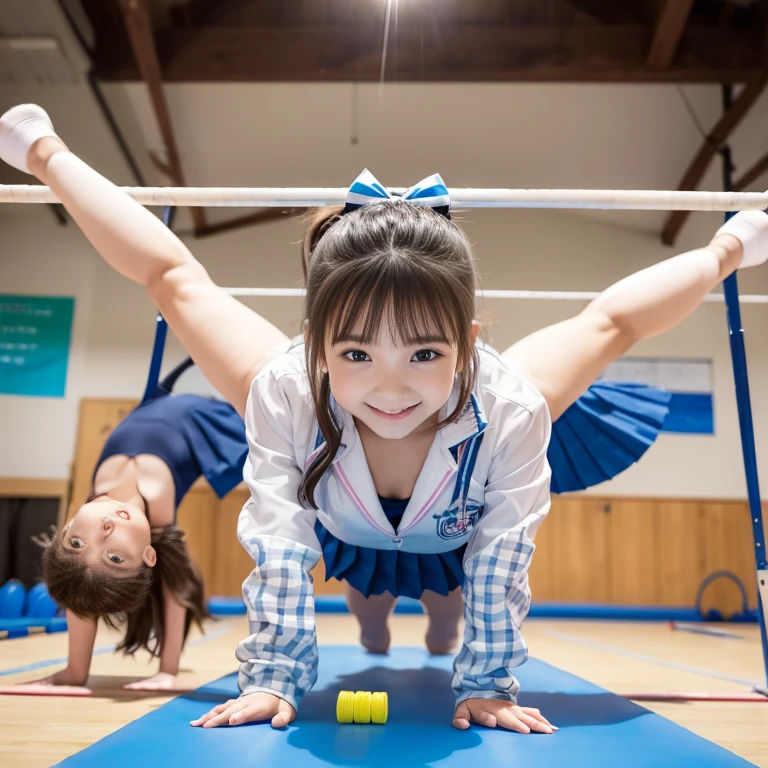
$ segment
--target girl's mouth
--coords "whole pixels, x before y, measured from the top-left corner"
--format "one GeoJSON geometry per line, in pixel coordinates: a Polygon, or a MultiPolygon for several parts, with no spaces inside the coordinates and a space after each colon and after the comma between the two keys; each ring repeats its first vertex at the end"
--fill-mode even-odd
{"type": "Polygon", "coordinates": [[[390,413],[378,409],[366,404],[376,415],[386,420],[399,420],[404,418],[411,414],[418,406],[418,403],[414,405],[395,413],[390,413]]]}

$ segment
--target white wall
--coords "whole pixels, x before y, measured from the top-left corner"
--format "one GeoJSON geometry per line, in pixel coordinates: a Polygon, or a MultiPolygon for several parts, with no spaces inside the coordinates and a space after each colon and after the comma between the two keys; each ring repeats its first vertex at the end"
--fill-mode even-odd
{"type": "MultiPolygon", "coordinates": [[[[700,141],[673,88],[658,86],[441,86],[358,87],[358,144],[349,143],[354,86],[194,86],[167,88],[189,182],[196,185],[343,186],[366,164],[388,185],[409,184],[438,169],[451,186],[499,186],[673,188],[700,141]]],[[[154,330],[154,310],[142,290],[109,271],[72,223],[62,229],[44,206],[1,206],[0,211],[0,292],[76,296],[76,309],[66,396],[63,400],[0,396],[0,476],[65,478],[72,458],[79,399],[90,396],[137,397],[143,392],[154,330]]],[[[481,210],[462,213],[486,288],[600,290],[622,276],[673,254],[658,241],[663,214],[481,210]]],[[[714,360],[716,436],[663,435],[640,463],[596,492],[632,495],[740,497],[745,493],[723,305],[704,305],[676,330],[636,347],[637,355],[709,357],[714,360]]],[[[286,287],[299,285],[300,222],[287,220],[200,240],[183,238],[219,284],[286,287]]],[[[3,105],[34,99],[49,109],[59,130],[72,148],[117,183],[134,183],[85,88],[31,89],[1,91],[3,105]]],[[[749,305],[743,307],[763,487],[768,483],[768,396],[768,307],[749,305]]],[[[576,312],[583,303],[488,301],[490,342],[501,350],[523,335],[576,312]]],[[[143,90],[138,86],[111,86],[108,94],[151,183],[162,184],[146,158],[146,149],[160,147],[143,90]]],[[[300,299],[248,300],[289,335],[298,331],[300,299]]],[[[736,138],[742,171],[759,155],[759,126],[768,108],[763,101],[736,138]]],[[[680,251],[702,244],[720,223],[719,213],[692,215],[679,242],[680,251]]],[[[690,95],[706,125],[715,119],[720,98],[715,88],[689,88],[690,95]]],[[[768,268],[740,274],[742,293],[768,293],[768,268]]],[[[718,171],[714,167],[701,188],[719,189],[718,171]]],[[[177,361],[183,354],[172,340],[166,359],[177,361]]],[[[237,215],[241,211],[211,211],[211,221],[237,215]]],[[[0,181],[19,183],[20,177],[3,171],[0,181]]],[[[190,219],[182,214],[176,228],[188,229],[190,219]]]]}

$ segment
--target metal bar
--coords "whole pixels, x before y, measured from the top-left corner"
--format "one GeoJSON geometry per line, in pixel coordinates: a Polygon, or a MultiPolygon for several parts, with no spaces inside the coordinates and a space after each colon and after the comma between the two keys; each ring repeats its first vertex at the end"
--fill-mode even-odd
{"type": "MultiPolygon", "coordinates": [[[[168,329],[167,322],[159,311],[156,320],[156,330],[153,348],[145,391],[140,403],[144,403],[155,395],[158,385],[168,329]]],[[[168,205],[163,212],[163,223],[171,230],[175,213],[175,209],[168,205]]]]}
{"type": "MultiPolygon", "coordinates": [[[[480,298],[497,298],[531,300],[564,300],[589,301],[599,296],[600,292],[546,291],[500,290],[476,290],[476,296],[480,298]]],[[[304,297],[306,292],[304,288],[260,288],[238,287],[224,287],[221,289],[233,296],[252,297],[304,297]]],[[[742,303],[757,304],[768,304],[768,295],[745,295],[740,297],[742,303]]],[[[711,293],[704,297],[703,302],[708,303],[724,303],[724,295],[719,293],[711,293]]]]}
{"type": "MultiPolygon", "coordinates": [[[[757,468],[755,443],[744,336],[741,320],[737,276],[735,271],[723,283],[737,406],[750,516],[752,525],[758,592],[757,605],[764,665],[764,679],[768,682],[768,629],[766,625],[766,611],[768,607],[763,605],[766,575],[768,571],[765,550],[765,539],[762,517],[762,509],[757,468]]],[[[732,188],[732,176],[733,166],[729,146],[722,149],[723,171],[723,185],[726,190],[732,188]]],[[[728,101],[728,91],[724,90],[724,100],[728,101]]],[[[726,221],[731,217],[726,214],[726,221]]]]}
{"type": "MultiPolygon", "coordinates": [[[[654,190],[495,189],[454,188],[449,190],[452,208],[551,208],[576,209],[736,211],[750,209],[761,210],[768,207],[768,193],[744,192],[661,191],[654,190]]],[[[121,187],[124,192],[143,205],[166,205],[236,207],[293,207],[302,208],[344,204],[348,188],[208,188],[186,187],[121,187]]],[[[49,203],[60,201],[49,188],[38,185],[0,185],[0,203],[49,203]]],[[[392,195],[404,194],[405,188],[390,188],[392,195]]]]}

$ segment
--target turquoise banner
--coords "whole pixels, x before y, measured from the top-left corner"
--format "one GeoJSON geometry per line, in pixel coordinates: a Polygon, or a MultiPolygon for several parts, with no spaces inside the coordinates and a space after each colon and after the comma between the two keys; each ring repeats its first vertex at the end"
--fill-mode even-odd
{"type": "Polygon", "coordinates": [[[71,297],[52,297],[0,295],[0,394],[48,397],[64,397],[75,299],[71,297]]]}

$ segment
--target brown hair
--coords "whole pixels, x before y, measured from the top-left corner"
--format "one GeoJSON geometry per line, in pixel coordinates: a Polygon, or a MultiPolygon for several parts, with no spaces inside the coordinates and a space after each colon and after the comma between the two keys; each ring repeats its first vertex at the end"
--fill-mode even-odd
{"type": "Polygon", "coordinates": [[[154,569],[144,564],[135,572],[119,574],[105,567],[89,567],[78,553],[64,545],[65,528],[57,532],[52,539],[44,540],[43,577],[51,596],[56,603],[82,617],[103,618],[109,626],[126,625],[125,637],[116,649],[131,655],[143,647],[155,656],[160,656],[164,641],[164,584],[186,610],[184,641],[193,620],[202,631],[202,620],[208,616],[200,573],[188,553],[182,532],[174,526],[151,529],[151,543],[158,555],[154,569]]]}
{"type": "Polygon", "coordinates": [[[469,399],[479,364],[470,332],[475,315],[475,290],[478,280],[469,241],[456,224],[432,209],[397,199],[373,203],[343,215],[340,207],[320,209],[310,221],[303,243],[302,262],[306,288],[304,324],[307,329],[306,364],[315,411],[326,445],[307,470],[299,490],[299,500],[316,508],[314,489],[333,460],[341,442],[341,427],[331,408],[329,376],[322,373],[326,333],[332,344],[349,335],[361,319],[363,343],[373,343],[384,320],[394,342],[414,345],[422,335],[436,331],[458,347],[459,397],[456,407],[437,428],[457,420],[469,399]]]}

